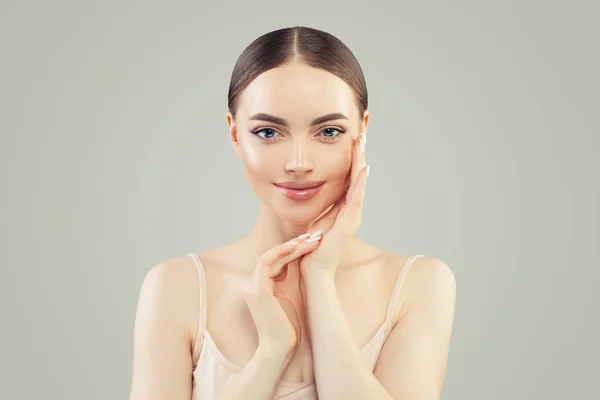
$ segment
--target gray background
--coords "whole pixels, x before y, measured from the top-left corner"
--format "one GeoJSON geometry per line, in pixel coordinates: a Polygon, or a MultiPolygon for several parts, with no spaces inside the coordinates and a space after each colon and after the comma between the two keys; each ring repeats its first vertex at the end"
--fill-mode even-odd
{"type": "Polygon", "coordinates": [[[387,250],[431,255],[451,265],[457,278],[458,298],[443,399],[568,399],[596,397],[599,352],[598,276],[599,110],[598,2],[466,1],[438,4],[419,2],[227,2],[220,4],[201,2],[3,1],[0,15],[2,227],[0,399],[127,399],[131,376],[133,322],[141,281],[151,266],[164,259],[220,245],[243,235],[253,223],[258,202],[245,181],[242,165],[230,146],[224,117],[229,76],[239,54],[255,37],[277,28],[303,24],[335,34],[351,48],[363,66],[370,94],[371,120],[367,156],[372,168],[360,236],[387,250]]]}

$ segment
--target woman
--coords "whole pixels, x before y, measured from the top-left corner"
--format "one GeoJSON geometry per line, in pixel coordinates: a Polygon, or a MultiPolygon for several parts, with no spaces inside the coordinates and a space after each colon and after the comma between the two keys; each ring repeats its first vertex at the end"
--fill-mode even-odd
{"type": "Polygon", "coordinates": [[[234,150],[242,158],[249,183],[262,202],[254,228],[243,238],[218,248],[171,259],[154,266],[143,280],[134,331],[134,363],[130,400],[217,399],[440,399],[447,361],[455,304],[455,281],[451,269],[440,260],[419,255],[396,254],[378,249],[355,237],[359,225],[369,169],[365,159],[366,132],[368,126],[367,89],[360,65],[347,47],[330,34],[301,26],[269,32],[254,41],[240,56],[232,74],[226,118],[234,150]]]}

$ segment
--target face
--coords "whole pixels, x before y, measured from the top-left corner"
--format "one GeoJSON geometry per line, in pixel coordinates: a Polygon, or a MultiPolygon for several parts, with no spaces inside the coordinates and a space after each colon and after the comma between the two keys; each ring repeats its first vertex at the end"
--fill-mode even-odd
{"type": "Polygon", "coordinates": [[[345,82],[329,72],[311,67],[300,62],[294,62],[267,71],[256,78],[241,94],[235,122],[228,111],[227,119],[233,144],[237,153],[243,160],[248,181],[256,195],[280,217],[295,224],[308,224],[316,218],[329,206],[345,194],[351,165],[351,151],[354,140],[368,127],[368,112],[361,116],[355,102],[355,94],[345,82]]]}

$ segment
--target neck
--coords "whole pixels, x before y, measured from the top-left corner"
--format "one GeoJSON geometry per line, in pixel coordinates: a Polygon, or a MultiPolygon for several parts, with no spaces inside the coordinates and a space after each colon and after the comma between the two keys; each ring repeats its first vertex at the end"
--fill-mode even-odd
{"type": "MultiPolygon", "coordinates": [[[[240,252],[244,255],[244,259],[250,259],[255,260],[266,251],[305,233],[311,233],[311,227],[312,223],[328,211],[329,207],[313,220],[307,223],[298,223],[282,218],[273,212],[271,208],[261,203],[257,218],[254,225],[249,232],[237,242],[241,245],[240,252]]],[[[352,238],[353,244],[342,258],[356,259],[358,255],[354,253],[363,251],[362,241],[355,237],[352,238]]]]}
{"type": "Polygon", "coordinates": [[[260,209],[254,225],[247,235],[243,239],[248,248],[259,255],[276,246],[307,232],[310,228],[312,221],[307,223],[297,223],[282,218],[273,212],[271,208],[261,203],[260,209]]]}

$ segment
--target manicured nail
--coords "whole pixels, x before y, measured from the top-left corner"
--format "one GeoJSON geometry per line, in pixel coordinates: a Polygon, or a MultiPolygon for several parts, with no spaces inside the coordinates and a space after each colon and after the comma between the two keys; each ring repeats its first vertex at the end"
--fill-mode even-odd
{"type": "Polygon", "coordinates": [[[323,230],[319,230],[314,232],[310,235],[310,239],[312,239],[316,237],[317,237],[323,233],[323,230]]]}
{"type": "Polygon", "coordinates": [[[316,237],[312,237],[307,240],[307,242],[313,242],[318,241],[322,239],[322,236],[314,236],[316,237]]]}
{"type": "Polygon", "coordinates": [[[367,165],[366,168],[366,177],[370,176],[369,175],[370,169],[370,165],[367,165]]]}
{"type": "Polygon", "coordinates": [[[286,245],[296,245],[300,243],[294,239],[284,243],[286,245]]]}
{"type": "Polygon", "coordinates": [[[306,233],[304,234],[303,234],[297,237],[297,239],[302,239],[310,237],[310,234],[306,233]]]}

